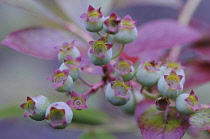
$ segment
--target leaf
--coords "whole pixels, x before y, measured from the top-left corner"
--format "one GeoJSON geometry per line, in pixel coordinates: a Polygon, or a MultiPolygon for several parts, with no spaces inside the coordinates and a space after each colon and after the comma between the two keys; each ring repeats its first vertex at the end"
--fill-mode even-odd
{"type": "Polygon", "coordinates": [[[97,110],[88,109],[85,109],[81,110],[72,110],[73,112],[73,122],[77,123],[92,124],[101,124],[106,123],[110,121],[110,119],[107,114],[101,111],[97,110]]]}
{"type": "Polygon", "coordinates": [[[136,115],[136,119],[138,123],[138,125],[141,131],[143,139],[149,139],[153,138],[158,139],[180,139],[184,134],[189,126],[188,119],[188,117],[180,115],[174,108],[169,109],[169,110],[164,112],[160,111],[159,112],[153,104],[152,106],[151,100],[149,104],[148,100],[138,104],[136,111],[141,111],[139,112],[136,112],[136,114],[138,113],[138,116],[136,115]],[[145,108],[144,110],[141,109],[145,107],[149,107],[145,112],[145,108]]]}
{"type": "Polygon", "coordinates": [[[80,139],[115,139],[117,138],[110,133],[106,132],[98,132],[92,131],[94,132],[87,132],[83,133],[80,137],[80,139]]]}
{"type": "Polygon", "coordinates": [[[48,28],[36,27],[32,27],[34,28],[28,28],[20,30],[13,32],[6,37],[6,39],[1,42],[2,44],[11,48],[22,53],[30,55],[41,58],[48,59],[57,59],[57,53],[58,53],[57,49],[55,49],[56,46],[60,46],[62,43],[67,42],[71,43],[72,40],[76,38],[66,33],[61,30],[48,28]]]}
{"type": "Polygon", "coordinates": [[[210,81],[210,73],[209,75],[210,67],[210,63],[199,61],[201,60],[193,60],[188,62],[187,62],[183,64],[186,69],[185,71],[186,75],[186,80],[184,86],[184,90],[189,90],[201,85],[209,81],[210,81]]]}
{"type": "Polygon", "coordinates": [[[189,121],[190,125],[194,128],[201,130],[210,130],[210,108],[206,109],[203,109],[199,111],[197,111],[193,114],[190,116],[189,121]]]}
{"type": "Polygon", "coordinates": [[[183,1],[179,0],[169,0],[171,1],[167,0],[115,0],[115,6],[113,6],[118,8],[121,7],[133,6],[142,4],[153,5],[165,6],[170,7],[181,7],[181,6],[183,3],[183,1]]]}
{"type": "Polygon", "coordinates": [[[179,45],[190,43],[197,40],[201,37],[201,34],[197,31],[187,26],[180,25],[177,21],[168,19],[164,19],[162,20],[158,20],[147,23],[143,25],[138,28],[138,36],[136,40],[132,43],[126,45],[125,50],[128,56],[137,56],[145,60],[149,59],[153,59],[155,60],[160,59],[163,55],[168,49],[173,47],[179,45]]]}
{"type": "Polygon", "coordinates": [[[42,17],[47,18],[58,23],[62,23],[63,22],[61,18],[60,18],[54,14],[48,9],[41,4],[36,1],[30,0],[2,0],[2,2],[8,4],[8,5],[16,7],[29,12],[37,16],[41,16],[42,17]]]}

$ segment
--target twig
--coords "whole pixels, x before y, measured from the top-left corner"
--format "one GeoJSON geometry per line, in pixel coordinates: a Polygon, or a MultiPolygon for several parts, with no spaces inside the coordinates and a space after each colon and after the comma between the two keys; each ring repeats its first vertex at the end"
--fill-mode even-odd
{"type": "Polygon", "coordinates": [[[82,78],[80,76],[80,80],[86,85],[90,87],[94,86],[93,85],[88,83],[89,82],[87,82],[82,78]]]}
{"type": "Polygon", "coordinates": [[[90,89],[84,94],[88,95],[96,92],[97,90],[105,85],[105,83],[102,79],[101,81],[93,85],[92,85],[91,89],[90,89]]]}

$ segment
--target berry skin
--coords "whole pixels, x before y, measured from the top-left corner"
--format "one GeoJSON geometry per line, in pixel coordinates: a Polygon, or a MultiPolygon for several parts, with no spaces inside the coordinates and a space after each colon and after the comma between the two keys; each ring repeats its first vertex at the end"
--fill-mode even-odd
{"type": "Polygon", "coordinates": [[[158,81],[161,76],[161,71],[159,69],[160,64],[161,64],[160,62],[156,63],[155,61],[150,61],[148,62],[142,62],[139,66],[136,71],[136,81],[142,85],[145,86],[152,86],[156,84],[157,84],[158,81]]]}
{"type": "Polygon", "coordinates": [[[101,66],[106,64],[110,62],[112,58],[112,44],[109,44],[105,43],[105,39],[103,38],[101,38],[97,41],[90,41],[89,44],[91,47],[88,52],[88,56],[90,60],[94,65],[101,66]]]}
{"type": "Polygon", "coordinates": [[[100,8],[97,10],[96,10],[90,5],[88,9],[87,13],[82,14],[81,17],[82,18],[86,19],[85,20],[85,27],[87,31],[92,32],[98,32],[102,30],[103,28],[104,17],[100,10],[102,8],[100,8]]]}
{"type": "Polygon", "coordinates": [[[80,78],[81,70],[79,65],[81,61],[81,57],[74,58],[69,55],[63,60],[63,62],[59,68],[59,70],[64,70],[69,69],[70,71],[69,75],[72,77],[73,81],[75,81],[79,79],[80,78]]]}
{"type": "Polygon", "coordinates": [[[69,55],[74,58],[80,57],[80,53],[78,49],[76,48],[74,43],[76,42],[74,41],[73,40],[71,44],[67,43],[63,43],[61,47],[59,49],[58,56],[58,60],[61,64],[63,61],[67,56],[68,55],[69,55]]]}
{"type": "Polygon", "coordinates": [[[176,108],[178,112],[184,115],[188,116],[194,113],[194,111],[202,109],[200,104],[198,102],[198,96],[194,94],[194,93],[192,90],[190,94],[184,93],[185,94],[180,94],[176,99],[176,108]]]}
{"type": "Polygon", "coordinates": [[[171,99],[176,97],[182,92],[183,88],[183,83],[181,81],[182,77],[181,75],[177,75],[175,71],[173,69],[169,75],[165,75],[160,78],[158,82],[158,92],[163,96],[165,96],[171,99]]]}
{"type": "Polygon", "coordinates": [[[31,98],[32,97],[27,97],[27,102],[20,105],[21,108],[25,111],[24,113],[24,117],[30,116],[29,117],[32,119],[37,121],[41,121],[44,120],[45,116],[45,113],[47,108],[50,104],[49,99],[42,95],[37,95],[39,96],[35,96],[31,98]]]}
{"type": "Polygon", "coordinates": [[[49,77],[48,80],[51,80],[53,84],[54,89],[59,92],[66,92],[70,91],[73,85],[73,80],[71,76],[69,74],[70,70],[69,72],[69,69],[62,70],[62,71],[58,69],[57,69],[53,72],[53,76],[49,77]]]}
{"type": "Polygon", "coordinates": [[[62,102],[56,102],[54,103],[53,103],[48,107],[46,111],[46,115],[45,117],[46,121],[48,124],[49,125],[53,128],[58,129],[62,129],[69,125],[71,123],[73,116],[72,110],[71,109],[66,103],[62,102]]]}
{"type": "Polygon", "coordinates": [[[125,104],[129,101],[131,92],[130,87],[130,85],[128,83],[124,82],[122,78],[120,77],[118,77],[115,82],[109,83],[106,88],[105,95],[108,101],[112,104],[116,106],[121,106],[125,104]]]}
{"type": "Polygon", "coordinates": [[[131,15],[126,15],[122,20],[119,26],[119,30],[118,33],[113,36],[114,41],[118,42],[119,43],[125,44],[133,42],[135,40],[136,40],[138,33],[136,27],[136,21],[133,20],[130,16],[131,15]]]}
{"type": "Polygon", "coordinates": [[[124,58],[120,58],[118,63],[117,63],[112,67],[115,67],[117,71],[116,74],[117,77],[119,77],[119,76],[123,78],[124,81],[129,81],[133,79],[135,72],[135,68],[134,70],[133,63],[131,61],[123,59],[124,58]]]}

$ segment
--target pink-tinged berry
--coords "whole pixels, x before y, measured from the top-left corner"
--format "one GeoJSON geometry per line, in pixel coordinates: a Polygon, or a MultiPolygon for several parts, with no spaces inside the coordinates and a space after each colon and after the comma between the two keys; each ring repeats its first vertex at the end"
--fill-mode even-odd
{"type": "Polygon", "coordinates": [[[110,13],[112,14],[108,17],[107,18],[104,22],[104,31],[109,34],[112,34],[113,35],[117,33],[119,29],[119,25],[121,21],[120,16],[119,18],[115,12],[112,12],[114,13],[110,13]]]}
{"type": "Polygon", "coordinates": [[[59,68],[59,70],[62,70],[69,69],[70,71],[69,75],[72,77],[73,81],[75,81],[79,79],[80,78],[81,70],[80,66],[81,58],[81,57],[74,58],[69,55],[63,60],[63,62],[59,68]]]}
{"type": "Polygon", "coordinates": [[[155,104],[157,109],[163,111],[165,111],[167,107],[171,104],[169,99],[166,97],[158,97],[160,98],[156,98],[155,104]]]}
{"type": "Polygon", "coordinates": [[[118,64],[117,62],[114,66],[117,70],[117,76],[118,76],[122,77],[124,81],[129,81],[133,79],[135,72],[135,68],[134,70],[133,63],[131,61],[120,58],[118,64]]]}
{"type": "Polygon", "coordinates": [[[176,97],[182,92],[183,88],[183,83],[181,82],[182,78],[182,75],[177,75],[177,74],[173,69],[169,75],[164,75],[159,79],[158,84],[158,89],[159,93],[163,96],[165,96],[169,98],[174,98],[176,97]]]}
{"type": "Polygon", "coordinates": [[[28,116],[32,119],[38,121],[44,120],[45,116],[45,113],[47,108],[50,104],[49,99],[42,95],[37,95],[39,96],[35,96],[31,98],[32,97],[27,97],[27,102],[20,105],[21,108],[25,111],[24,113],[24,117],[28,117],[28,116]]]}
{"type": "Polygon", "coordinates": [[[87,13],[82,14],[81,17],[82,18],[86,19],[85,20],[85,26],[86,30],[90,31],[91,32],[98,32],[102,30],[103,29],[103,25],[104,19],[103,14],[101,12],[101,8],[100,8],[97,10],[96,10],[90,5],[88,9],[87,13]]]}
{"type": "Polygon", "coordinates": [[[177,97],[176,102],[176,108],[178,112],[184,115],[188,115],[187,116],[192,114],[197,110],[201,110],[202,108],[200,104],[199,103],[198,96],[194,94],[194,93],[192,90],[190,94],[183,93],[185,94],[181,94],[177,97]]]}
{"type": "Polygon", "coordinates": [[[88,56],[91,62],[95,65],[99,66],[104,65],[110,62],[112,58],[112,44],[109,44],[105,43],[105,39],[103,38],[101,38],[97,41],[90,41],[89,44],[91,47],[88,52],[88,56]]]}
{"type": "Polygon", "coordinates": [[[144,62],[142,62],[139,66],[136,71],[136,81],[142,85],[145,86],[152,86],[156,84],[157,84],[158,81],[161,76],[161,72],[159,68],[161,63],[162,62],[155,62],[153,59],[152,61],[144,62]]]}
{"type": "Polygon", "coordinates": [[[116,106],[120,106],[125,104],[129,101],[131,92],[130,84],[128,82],[124,82],[122,78],[120,77],[118,77],[115,82],[112,82],[108,84],[106,88],[105,95],[108,101],[112,104],[116,106]]]}
{"type": "Polygon", "coordinates": [[[88,108],[86,104],[86,102],[88,95],[86,94],[78,94],[77,92],[73,91],[71,93],[70,91],[71,98],[67,103],[69,106],[76,110],[79,110],[88,108]]]}
{"type": "Polygon", "coordinates": [[[65,59],[67,55],[69,55],[74,58],[80,57],[80,53],[78,49],[76,47],[74,43],[76,42],[74,41],[73,40],[71,44],[67,43],[63,43],[62,46],[59,47],[58,57],[58,61],[61,63],[62,63],[64,59],[65,59]]]}
{"type": "Polygon", "coordinates": [[[61,92],[66,92],[70,91],[71,87],[72,89],[73,84],[73,80],[71,76],[68,74],[70,73],[69,69],[63,70],[62,71],[58,69],[57,69],[53,72],[53,76],[49,77],[48,80],[51,80],[53,84],[53,87],[56,91],[61,92]]]}
{"type": "Polygon", "coordinates": [[[115,41],[119,43],[126,44],[134,41],[135,40],[136,40],[138,33],[136,27],[136,21],[133,20],[130,16],[131,15],[126,15],[122,20],[119,26],[119,30],[117,34],[115,34],[113,38],[114,40],[115,41]]]}
{"type": "Polygon", "coordinates": [[[71,109],[66,103],[62,102],[56,102],[54,103],[53,103],[48,107],[46,111],[46,115],[45,117],[46,121],[48,124],[49,125],[53,128],[58,129],[62,129],[69,125],[71,123],[73,116],[72,110],[71,109]]]}
{"type": "Polygon", "coordinates": [[[162,75],[169,74],[170,74],[170,73],[173,69],[178,75],[182,75],[183,76],[181,81],[184,83],[185,81],[185,74],[184,69],[179,62],[173,62],[169,60],[167,60],[166,64],[160,67],[160,68],[162,75]]]}

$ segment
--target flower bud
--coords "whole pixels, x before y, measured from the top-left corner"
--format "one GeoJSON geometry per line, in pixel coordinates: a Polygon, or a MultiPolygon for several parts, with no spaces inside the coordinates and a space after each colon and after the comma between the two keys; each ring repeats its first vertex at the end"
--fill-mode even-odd
{"type": "Polygon", "coordinates": [[[24,113],[24,117],[30,116],[29,117],[32,119],[37,121],[41,121],[44,120],[45,116],[45,113],[47,108],[50,104],[49,99],[42,95],[37,95],[39,96],[35,96],[31,98],[29,97],[27,97],[27,102],[20,105],[21,108],[25,111],[24,113]]]}
{"type": "Polygon", "coordinates": [[[108,101],[112,104],[116,106],[120,106],[125,104],[129,101],[131,92],[130,90],[130,86],[129,83],[122,81],[124,80],[120,77],[118,77],[115,82],[112,82],[108,84],[106,88],[105,95],[108,101]]]}
{"type": "Polygon", "coordinates": [[[177,97],[176,102],[176,108],[178,112],[184,115],[188,116],[194,113],[194,111],[202,109],[200,104],[199,103],[197,94],[196,96],[192,90],[190,94],[183,93],[185,94],[181,94],[177,97]]]}
{"type": "Polygon", "coordinates": [[[59,49],[58,56],[58,60],[61,64],[62,63],[64,59],[65,59],[67,55],[69,55],[74,58],[80,57],[80,53],[78,49],[76,48],[74,43],[76,42],[74,41],[73,40],[71,44],[67,43],[63,43],[61,47],[59,49]]]}
{"type": "Polygon", "coordinates": [[[86,102],[88,95],[86,94],[81,94],[81,95],[74,91],[73,91],[70,93],[71,97],[71,98],[67,103],[69,106],[76,110],[79,110],[88,108],[86,104],[86,102]]]}
{"type": "Polygon", "coordinates": [[[120,58],[118,63],[117,63],[113,66],[117,69],[118,73],[117,71],[117,76],[118,76],[122,77],[124,81],[129,81],[133,79],[135,72],[135,68],[134,70],[133,63],[131,61],[122,59],[123,58],[120,58]]]}
{"type": "Polygon", "coordinates": [[[69,55],[63,60],[63,62],[59,68],[59,70],[63,70],[68,69],[70,70],[69,74],[72,78],[74,82],[75,81],[79,79],[80,78],[81,70],[79,66],[79,65],[81,61],[81,57],[74,58],[69,55]]]}
{"type": "Polygon", "coordinates": [[[113,35],[117,33],[119,28],[119,23],[120,25],[121,20],[114,11],[112,14],[111,12],[111,14],[104,22],[104,27],[103,27],[105,32],[109,34],[112,34],[113,35]]]}
{"type": "Polygon", "coordinates": [[[148,62],[142,62],[139,66],[136,71],[136,81],[142,85],[145,86],[152,86],[156,84],[157,84],[158,81],[161,76],[161,70],[160,72],[159,67],[161,63],[161,62],[156,63],[155,61],[150,61],[148,62]]]}
{"type": "Polygon", "coordinates": [[[160,67],[160,68],[162,75],[169,74],[170,74],[170,73],[173,69],[178,75],[182,75],[183,76],[181,81],[182,81],[184,85],[185,79],[185,73],[183,68],[180,63],[176,62],[173,62],[169,60],[166,61],[168,62],[164,65],[160,67]]]}
{"type": "Polygon", "coordinates": [[[165,111],[167,107],[171,104],[169,99],[166,97],[158,97],[160,98],[156,98],[155,104],[157,109],[163,111],[165,111]]]}
{"type": "Polygon", "coordinates": [[[90,41],[89,44],[91,47],[88,52],[88,56],[91,62],[95,65],[99,66],[104,65],[110,62],[112,58],[112,48],[111,50],[112,44],[109,44],[105,43],[105,39],[103,38],[101,38],[97,41],[90,41]]]}
{"type": "Polygon", "coordinates": [[[176,97],[182,92],[183,88],[183,83],[181,82],[182,76],[183,75],[177,75],[175,71],[173,69],[169,75],[165,75],[160,78],[158,82],[158,92],[163,96],[165,96],[169,98],[174,98],[176,97]]]}
{"type": "Polygon", "coordinates": [[[66,103],[62,102],[56,102],[54,103],[53,103],[48,107],[46,111],[46,115],[45,117],[46,121],[48,124],[49,125],[53,128],[58,129],[62,129],[69,125],[71,123],[73,116],[72,110],[71,109],[66,103]]]}
{"type": "Polygon", "coordinates": [[[97,10],[95,10],[90,4],[87,12],[87,13],[82,14],[81,17],[82,18],[86,19],[85,20],[85,26],[86,30],[90,31],[91,32],[98,32],[102,30],[103,28],[103,23],[104,19],[103,15],[100,10],[102,9],[100,8],[97,10]]]}
{"type": "Polygon", "coordinates": [[[64,70],[62,71],[58,69],[56,69],[53,74],[53,76],[49,77],[48,80],[51,80],[53,84],[54,89],[59,92],[67,92],[71,90],[69,89],[71,89],[73,85],[73,81],[71,76],[69,74],[70,70],[69,72],[69,69],[64,70]]]}
{"type": "Polygon", "coordinates": [[[133,20],[130,16],[131,15],[126,15],[122,20],[119,26],[119,30],[117,34],[115,34],[113,38],[114,40],[115,41],[119,43],[126,44],[134,41],[135,40],[136,40],[138,33],[136,27],[136,21],[133,20]]]}

